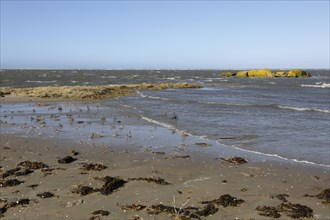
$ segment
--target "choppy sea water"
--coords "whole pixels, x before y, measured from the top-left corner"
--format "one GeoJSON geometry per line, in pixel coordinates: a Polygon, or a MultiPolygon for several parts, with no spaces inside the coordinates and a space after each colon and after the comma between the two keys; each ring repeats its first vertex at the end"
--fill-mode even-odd
{"type": "MultiPolygon", "coordinates": [[[[304,79],[292,78],[250,79],[225,78],[221,76],[221,70],[36,70],[1,70],[0,75],[0,87],[9,86],[27,87],[36,86],[82,85],[98,85],[151,82],[191,82],[203,84],[203,89],[174,89],[159,91],[140,91],[134,96],[121,98],[119,102],[123,105],[132,109],[145,120],[150,122],[184,131],[189,134],[216,141],[222,144],[238,149],[295,161],[299,163],[312,163],[330,166],[330,75],[329,70],[307,70],[312,73],[313,77],[304,79]]],[[[102,104],[108,105],[105,99],[102,104]]]]}

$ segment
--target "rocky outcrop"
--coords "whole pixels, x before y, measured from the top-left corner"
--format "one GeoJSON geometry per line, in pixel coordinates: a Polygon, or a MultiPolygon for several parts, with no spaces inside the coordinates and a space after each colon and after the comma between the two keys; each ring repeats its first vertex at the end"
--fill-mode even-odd
{"type": "Polygon", "coordinates": [[[66,99],[94,99],[111,98],[115,98],[123,96],[127,96],[135,94],[135,91],[140,90],[162,90],[172,88],[178,89],[191,88],[201,88],[201,85],[197,84],[187,83],[151,83],[153,84],[145,83],[140,84],[130,84],[120,85],[98,86],[70,86],[48,87],[41,87],[19,88],[0,88],[0,93],[9,94],[25,97],[51,98],[66,99]]]}
{"type": "Polygon", "coordinates": [[[223,78],[224,77],[228,77],[233,76],[240,78],[264,78],[283,77],[296,77],[298,78],[311,77],[311,74],[305,71],[298,69],[291,70],[287,72],[281,71],[273,73],[271,70],[267,69],[258,69],[256,70],[248,70],[240,71],[236,73],[226,72],[222,73],[223,78]]]}
{"type": "Polygon", "coordinates": [[[295,70],[290,70],[287,75],[289,77],[296,77],[300,78],[311,77],[311,74],[305,71],[298,69],[293,69],[295,70]]]}

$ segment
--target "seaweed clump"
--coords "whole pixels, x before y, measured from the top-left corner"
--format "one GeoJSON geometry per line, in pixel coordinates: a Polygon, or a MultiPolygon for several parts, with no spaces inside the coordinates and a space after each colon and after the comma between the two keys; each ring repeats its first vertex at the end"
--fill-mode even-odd
{"type": "Polygon", "coordinates": [[[63,164],[71,163],[77,160],[77,159],[70,156],[65,156],[65,157],[58,160],[58,163],[63,164]]]}
{"type": "Polygon", "coordinates": [[[165,180],[165,179],[158,177],[151,177],[145,178],[139,177],[141,178],[131,178],[128,180],[144,181],[146,181],[150,183],[151,182],[153,182],[160,185],[172,185],[166,181],[165,180]]]}
{"type": "Polygon", "coordinates": [[[26,167],[24,168],[28,169],[36,170],[49,167],[48,165],[41,162],[34,162],[28,161],[24,161],[17,164],[17,165],[22,167],[26,167]]]}
{"type": "Polygon", "coordinates": [[[330,203],[330,188],[324,190],[319,194],[315,196],[320,199],[324,199],[325,200],[321,202],[324,203],[330,203]]]}
{"type": "Polygon", "coordinates": [[[105,176],[107,177],[102,178],[102,179],[105,183],[103,185],[99,190],[101,194],[106,195],[108,195],[120,188],[124,186],[125,182],[126,183],[128,182],[124,180],[116,177],[105,176]]]}
{"type": "Polygon", "coordinates": [[[38,197],[43,198],[50,198],[54,196],[54,194],[50,192],[45,192],[37,194],[38,197]]]}
{"type": "Polygon", "coordinates": [[[81,195],[82,196],[88,195],[88,194],[99,191],[98,189],[95,189],[91,187],[87,186],[79,185],[76,189],[72,190],[72,193],[76,193],[81,195]]]}
{"type": "Polygon", "coordinates": [[[203,201],[202,204],[206,204],[215,203],[217,205],[222,205],[223,207],[232,206],[238,206],[244,202],[245,201],[241,199],[237,199],[237,198],[232,196],[228,194],[224,194],[217,199],[209,201],[203,201]]]}
{"type": "Polygon", "coordinates": [[[255,209],[258,211],[259,211],[259,215],[269,217],[277,218],[281,217],[280,211],[276,208],[278,207],[266,206],[259,206],[255,209]]]}
{"type": "Polygon", "coordinates": [[[310,208],[306,206],[298,204],[293,204],[289,202],[284,202],[279,205],[280,206],[275,207],[265,206],[259,206],[255,209],[260,212],[259,215],[270,217],[277,218],[281,217],[281,213],[283,213],[292,218],[298,219],[303,218],[312,218],[313,216],[313,210],[310,208]]]}
{"type": "Polygon", "coordinates": [[[3,187],[16,186],[21,184],[25,182],[23,181],[22,181],[15,179],[10,179],[8,180],[0,181],[0,187],[3,187]]]}
{"type": "Polygon", "coordinates": [[[282,203],[278,206],[278,210],[284,213],[290,217],[293,218],[309,218],[313,217],[313,210],[310,208],[306,206],[298,204],[286,203],[282,203]]]}
{"type": "Polygon", "coordinates": [[[97,163],[93,164],[95,163],[84,163],[82,167],[80,169],[85,171],[89,171],[91,170],[96,171],[100,171],[107,168],[108,167],[102,164],[97,163]]]}
{"type": "Polygon", "coordinates": [[[247,163],[249,162],[245,159],[241,157],[232,157],[230,158],[220,158],[223,160],[227,162],[232,163],[239,165],[246,163],[247,163]]]}

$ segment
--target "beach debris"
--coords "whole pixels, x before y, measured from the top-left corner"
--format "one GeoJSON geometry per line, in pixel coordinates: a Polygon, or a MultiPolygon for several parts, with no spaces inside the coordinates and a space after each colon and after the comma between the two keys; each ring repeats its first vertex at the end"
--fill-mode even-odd
{"type": "Polygon", "coordinates": [[[38,169],[50,167],[48,165],[41,162],[34,162],[28,161],[24,161],[19,163],[16,165],[23,167],[25,167],[27,169],[37,170],[38,169]]]}
{"type": "Polygon", "coordinates": [[[139,177],[141,178],[129,178],[129,180],[143,181],[152,182],[153,182],[160,185],[172,185],[166,181],[162,178],[158,177],[151,177],[143,178],[139,177]]]}
{"type": "Polygon", "coordinates": [[[292,218],[309,218],[313,217],[313,210],[310,208],[306,206],[298,204],[286,203],[282,203],[278,206],[278,210],[283,213],[292,218]]]}
{"type": "Polygon", "coordinates": [[[91,214],[96,215],[108,216],[110,213],[109,211],[102,210],[98,210],[96,211],[95,211],[91,214]]]}
{"type": "Polygon", "coordinates": [[[247,163],[249,162],[245,159],[241,157],[233,157],[229,158],[219,158],[227,162],[232,163],[239,165],[246,163],[247,163]]]}
{"type": "Polygon", "coordinates": [[[318,197],[316,198],[323,199],[325,200],[321,202],[324,203],[330,203],[330,188],[326,189],[324,189],[320,194],[316,195],[318,197]]]}
{"type": "Polygon", "coordinates": [[[21,184],[25,182],[24,181],[20,181],[16,179],[11,179],[7,180],[0,180],[0,187],[3,187],[16,186],[21,184]]]}
{"type": "Polygon", "coordinates": [[[266,206],[259,206],[255,209],[258,211],[259,211],[259,215],[264,216],[270,217],[277,218],[281,217],[280,211],[276,208],[278,207],[266,206]]]}
{"type": "Polygon", "coordinates": [[[54,197],[54,194],[50,192],[45,192],[41,193],[38,193],[37,196],[41,198],[49,198],[54,197]]]}
{"type": "Polygon", "coordinates": [[[139,211],[145,209],[146,207],[146,206],[138,204],[125,205],[121,205],[117,203],[117,207],[118,205],[121,209],[126,211],[127,210],[139,211]]]}
{"type": "Polygon", "coordinates": [[[100,171],[107,168],[108,167],[102,164],[96,163],[83,163],[83,165],[80,169],[85,171],[89,171],[91,170],[96,171],[100,171]]]}
{"type": "Polygon", "coordinates": [[[207,143],[201,142],[203,143],[195,143],[195,145],[201,147],[205,147],[212,146],[212,145],[207,143]]]}
{"type": "Polygon", "coordinates": [[[100,193],[104,195],[108,195],[120,188],[124,186],[125,182],[126,183],[128,182],[124,180],[116,177],[105,176],[105,177],[98,178],[94,178],[94,179],[103,181],[105,182],[103,186],[99,189],[100,193]]]}
{"type": "Polygon", "coordinates": [[[94,188],[88,186],[78,185],[78,187],[76,189],[72,190],[72,193],[76,193],[81,195],[82,196],[88,195],[88,194],[99,191],[98,189],[94,189],[94,188]]]}
{"type": "Polygon", "coordinates": [[[65,156],[65,157],[58,160],[58,163],[64,164],[71,163],[77,160],[77,158],[74,158],[70,156],[65,156]]]}
{"type": "Polygon", "coordinates": [[[203,201],[200,203],[205,204],[213,203],[217,205],[222,205],[223,207],[232,206],[238,206],[244,202],[245,201],[241,199],[237,199],[237,198],[232,196],[228,194],[223,194],[225,195],[222,195],[217,199],[209,201],[203,201]]]}

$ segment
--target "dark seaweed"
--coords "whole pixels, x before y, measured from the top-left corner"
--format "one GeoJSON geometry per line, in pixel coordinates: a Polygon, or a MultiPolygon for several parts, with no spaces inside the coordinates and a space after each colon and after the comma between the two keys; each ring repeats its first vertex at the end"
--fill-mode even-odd
{"type": "Polygon", "coordinates": [[[24,161],[19,163],[16,165],[23,167],[25,167],[27,169],[37,170],[38,169],[50,167],[48,165],[41,162],[34,162],[28,161],[24,161]]]}
{"type": "Polygon", "coordinates": [[[64,164],[71,163],[77,160],[77,159],[70,156],[65,156],[65,157],[58,160],[58,163],[64,164]]]}

